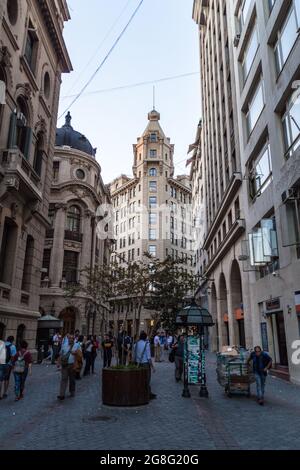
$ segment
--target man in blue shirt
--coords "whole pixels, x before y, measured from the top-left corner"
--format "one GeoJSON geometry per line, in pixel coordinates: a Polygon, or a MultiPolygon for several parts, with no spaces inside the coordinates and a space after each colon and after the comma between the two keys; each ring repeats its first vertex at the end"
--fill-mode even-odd
{"type": "Polygon", "coordinates": [[[12,369],[12,363],[11,359],[17,354],[17,350],[14,344],[14,338],[13,336],[9,336],[6,341],[5,343],[6,355],[6,359],[5,364],[1,367],[3,367],[3,370],[2,383],[0,379],[0,399],[5,398],[7,398],[7,392],[9,387],[9,383],[12,369]],[[2,393],[2,389],[3,391],[3,396],[2,393]]]}
{"type": "Polygon", "coordinates": [[[150,344],[147,339],[147,335],[143,330],[140,334],[140,340],[136,343],[134,351],[134,355],[136,364],[148,370],[148,381],[149,393],[150,399],[155,399],[156,395],[151,392],[151,388],[150,384],[151,380],[151,368],[155,373],[155,370],[152,361],[151,355],[150,344]]]}
{"type": "Polygon", "coordinates": [[[256,346],[250,356],[248,360],[248,365],[252,360],[253,366],[253,371],[255,375],[257,390],[257,398],[258,402],[262,407],[264,404],[264,400],[265,386],[267,374],[272,365],[272,360],[270,356],[266,352],[262,351],[261,346],[256,346]]]}

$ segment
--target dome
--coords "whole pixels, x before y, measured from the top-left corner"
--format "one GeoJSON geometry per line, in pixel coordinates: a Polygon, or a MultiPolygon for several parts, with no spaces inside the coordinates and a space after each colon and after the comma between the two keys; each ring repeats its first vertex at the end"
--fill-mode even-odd
{"type": "Polygon", "coordinates": [[[72,118],[69,111],[65,119],[65,124],[60,128],[56,130],[56,146],[68,146],[74,149],[79,150],[93,157],[95,157],[97,149],[93,148],[89,141],[84,135],[79,132],[75,131],[71,125],[72,118]]]}

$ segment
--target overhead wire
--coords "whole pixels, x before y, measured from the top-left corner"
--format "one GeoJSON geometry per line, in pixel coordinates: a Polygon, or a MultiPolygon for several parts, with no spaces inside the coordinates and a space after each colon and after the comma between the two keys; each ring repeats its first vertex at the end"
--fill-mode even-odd
{"type": "Polygon", "coordinates": [[[98,73],[106,62],[117,45],[125,33],[135,17],[140,9],[144,1],[145,0],[140,0],[139,4],[138,5],[131,16],[129,20],[126,24],[108,52],[88,81],[81,90],[72,101],[68,107],[62,112],[58,119],[59,119],[64,116],[67,111],[71,109],[71,108],[78,100],[84,92],[88,87],[98,73]]]}
{"type": "MultiPolygon", "coordinates": [[[[129,84],[115,87],[97,90],[86,93],[83,93],[82,96],[89,96],[91,95],[105,93],[110,92],[127,89],[139,87],[156,83],[161,83],[161,82],[174,80],[188,77],[198,75],[201,73],[199,72],[191,72],[189,73],[181,74],[152,80],[140,82],[138,82],[134,84],[129,84]]],[[[72,98],[77,95],[73,94],[75,95],[66,95],[61,98],[63,101],[63,99],[72,98]]]]}
{"type": "MultiPolygon", "coordinates": [[[[101,49],[103,45],[112,32],[119,21],[120,20],[127,9],[132,0],[128,0],[126,4],[106,34],[98,46],[95,52],[84,67],[82,69],[77,76],[68,93],[70,93],[74,89],[76,84],[77,84],[84,73],[96,56],[101,49]]],[[[69,96],[72,97],[76,95],[74,95],[69,96]]]]}

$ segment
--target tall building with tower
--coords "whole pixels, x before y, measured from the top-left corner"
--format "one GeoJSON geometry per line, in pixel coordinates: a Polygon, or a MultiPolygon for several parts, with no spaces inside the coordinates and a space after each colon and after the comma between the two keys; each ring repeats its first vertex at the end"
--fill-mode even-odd
{"type": "MultiPolygon", "coordinates": [[[[133,164],[133,177],[122,175],[114,180],[110,185],[110,192],[112,200],[114,216],[113,228],[115,241],[115,250],[111,258],[113,262],[125,263],[143,259],[145,251],[161,261],[169,256],[183,260],[183,269],[188,270],[193,270],[192,239],[191,188],[189,176],[185,175],[174,177],[174,146],[164,132],[160,124],[160,113],[154,109],[148,115],[148,124],[142,135],[133,146],[134,159],[133,164]]],[[[120,327],[121,323],[130,332],[135,321],[133,304],[120,302],[115,307],[112,321],[120,327]],[[126,325],[123,324],[126,313],[126,325]]],[[[141,329],[149,329],[151,324],[151,311],[143,311],[140,324],[134,324],[134,331],[141,329]]]]}

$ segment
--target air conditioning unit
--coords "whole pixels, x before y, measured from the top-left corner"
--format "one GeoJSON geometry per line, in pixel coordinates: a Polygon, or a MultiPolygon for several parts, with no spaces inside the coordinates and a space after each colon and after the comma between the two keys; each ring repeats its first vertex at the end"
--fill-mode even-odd
{"type": "Polygon", "coordinates": [[[300,199],[300,188],[298,187],[293,187],[282,193],[282,202],[285,203],[288,201],[296,200],[300,199]]]}
{"type": "Polygon", "coordinates": [[[239,34],[237,34],[234,39],[233,44],[234,42],[234,47],[238,47],[240,41],[241,35],[239,34]]]}

